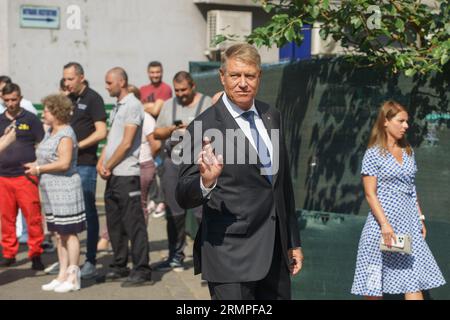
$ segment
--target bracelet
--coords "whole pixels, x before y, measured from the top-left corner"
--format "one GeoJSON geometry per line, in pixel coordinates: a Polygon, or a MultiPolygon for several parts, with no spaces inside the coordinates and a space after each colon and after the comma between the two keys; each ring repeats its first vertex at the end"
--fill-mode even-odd
{"type": "Polygon", "coordinates": [[[389,224],[387,223],[389,222],[383,222],[385,223],[380,223],[380,227],[382,227],[389,224]]]}
{"type": "Polygon", "coordinates": [[[36,166],[37,177],[38,176],[40,176],[40,166],[36,166]]]}
{"type": "Polygon", "coordinates": [[[425,216],[424,215],[420,215],[419,219],[422,221],[425,221],[425,216]]]}

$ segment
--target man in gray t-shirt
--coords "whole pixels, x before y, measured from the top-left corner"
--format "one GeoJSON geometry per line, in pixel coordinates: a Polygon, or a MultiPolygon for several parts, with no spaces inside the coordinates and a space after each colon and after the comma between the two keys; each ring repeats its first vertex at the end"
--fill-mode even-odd
{"type": "Polygon", "coordinates": [[[118,103],[111,115],[110,120],[111,128],[107,139],[107,143],[97,164],[97,170],[101,177],[107,181],[105,193],[105,205],[107,221],[107,227],[112,246],[114,259],[106,276],[106,280],[116,280],[128,276],[126,280],[122,283],[122,287],[132,287],[146,284],[151,281],[151,270],[149,264],[149,254],[147,230],[141,205],[139,154],[141,142],[142,123],[144,118],[143,105],[128,90],[128,78],[126,72],[121,68],[113,68],[106,74],[106,87],[112,97],[117,98],[118,103]],[[131,240],[131,250],[133,265],[131,273],[127,267],[128,257],[128,244],[131,240]]]}
{"type": "Polygon", "coordinates": [[[116,107],[111,112],[109,121],[111,127],[108,135],[104,161],[104,166],[112,158],[114,154],[121,146],[122,140],[127,126],[136,127],[136,132],[132,141],[131,146],[125,154],[121,162],[116,165],[113,169],[112,174],[116,176],[140,176],[139,157],[142,132],[142,125],[144,117],[144,113],[142,104],[132,93],[128,93],[125,97],[118,102],[116,107]]]}
{"type": "MultiPolygon", "coordinates": [[[[170,100],[166,101],[157,120],[156,127],[154,134],[155,138],[161,140],[165,140],[166,154],[163,165],[164,171],[162,178],[162,183],[165,200],[168,207],[166,211],[168,239],[169,245],[169,258],[156,266],[155,270],[162,271],[172,270],[179,271],[184,270],[183,261],[185,257],[183,250],[186,244],[185,223],[186,211],[179,206],[175,198],[175,189],[178,182],[178,172],[179,166],[174,164],[171,158],[172,149],[177,150],[171,143],[171,138],[176,133],[178,137],[182,135],[186,128],[195,118],[212,105],[211,98],[200,93],[196,92],[196,87],[192,78],[189,73],[183,71],[176,74],[174,78],[173,85],[176,96],[170,100]]],[[[201,217],[201,209],[194,210],[198,222],[201,217]]]]}

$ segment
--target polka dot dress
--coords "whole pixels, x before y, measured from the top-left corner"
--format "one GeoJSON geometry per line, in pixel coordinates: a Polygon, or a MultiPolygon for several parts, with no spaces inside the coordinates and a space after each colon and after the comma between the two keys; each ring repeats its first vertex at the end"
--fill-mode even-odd
{"type": "Polygon", "coordinates": [[[445,281],[439,268],[430,250],[421,233],[422,228],[417,207],[417,198],[414,180],[417,169],[414,154],[410,155],[403,149],[402,164],[399,163],[391,153],[387,152],[383,155],[378,147],[372,147],[367,150],[363,159],[361,175],[377,176],[377,196],[388,220],[394,230],[395,234],[409,234],[412,238],[412,255],[380,251],[381,228],[370,211],[362,233],[358,250],[355,274],[351,293],[356,295],[371,296],[381,296],[385,293],[392,294],[412,293],[433,288],[444,285],[445,281]]]}

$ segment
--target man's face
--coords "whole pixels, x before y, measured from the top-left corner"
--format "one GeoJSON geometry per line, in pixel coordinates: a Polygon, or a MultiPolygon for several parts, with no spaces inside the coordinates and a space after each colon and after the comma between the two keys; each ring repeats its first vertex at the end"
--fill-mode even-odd
{"type": "Polygon", "coordinates": [[[234,103],[242,109],[247,110],[251,107],[256,96],[259,88],[261,76],[261,70],[254,64],[249,64],[237,59],[228,59],[225,70],[220,69],[220,75],[222,84],[227,95],[232,101],[234,103]]]}
{"type": "Polygon", "coordinates": [[[85,79],[84,75],[81,75],[77,74],[75,67],[71,67],[63,70],[65,71],[63,71],[64,84],[68,92],[74,94],[79,95],[83,89],[85,85],[84,83],[85,79]]]}
{"type": "Polygon", "coordinates": [[[191,87],[188,81],[184,80],[180,82],[176,82],[174,81],[173,83],[175,94],[177,98],[181,105],[185,106],[190,104],[193,100],[195,96],[195,84],[191,87]]]}
{"type": "Polygon", "coordinates": [[[119,97],[121,93],[121,89],[123,84],[123,80],[114,73],[112,72],[108,72],[105,78],[106,89],[109,93],[111,97],[119,98],[117,97],[119,97]]]}
{"type": "Polygon", "coordinates": [[[9,114],[16,114],[20,109],[20,104],[22,97],[20,96],[18,92],[13,92],[9,94],[6,94],[3,96],[4,104],[9,114]]]}
{"type": "Polygon", "coordinates": [[[162,82],[162,68],[158,66],[159,67],[150,67],[148,70],[148,77],[152,84],[156,85],[162,82]]]}

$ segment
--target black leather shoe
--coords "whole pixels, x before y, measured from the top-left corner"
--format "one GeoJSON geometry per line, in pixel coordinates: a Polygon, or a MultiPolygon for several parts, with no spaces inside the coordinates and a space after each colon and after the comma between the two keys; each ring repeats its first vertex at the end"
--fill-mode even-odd
{"type": "Polygon", "coordinates": [[[147,275],[140,273],[136,272],[131,274],[130,275],[121,285],[122,288],[137,287],[147,285],[153,285],[155,282],[151,280],[151,273],[147,274],[147,275]]]}
{"type": "Polygon", "coordinates": [[[116,281],[126,277],[129,276],[130,272],[130,270],[128,269],[124,269],[120,270],[116,269],[112,269],[108,271],[105,276],[105,281],[116,281]]]}
{"type": "Polygon", "coordinates": [[[36,257],[32,257],[32,269],[34,270],[41,271],[45,270],[45,267],[42,262],[40,256],[34,256],[36,257]]]}
{"type": "Polygon", "coordinates": [[[1,268],[5,268],[9,267],[16,262],[16,259],[14,258],[1,258],[0,262],[0,266],[1,268]]]}

